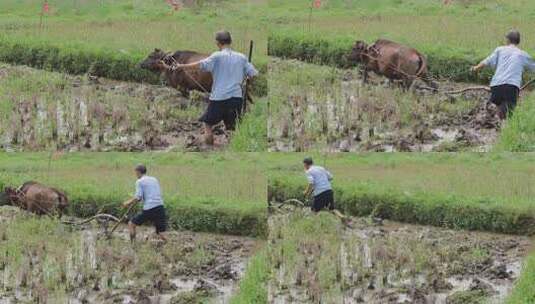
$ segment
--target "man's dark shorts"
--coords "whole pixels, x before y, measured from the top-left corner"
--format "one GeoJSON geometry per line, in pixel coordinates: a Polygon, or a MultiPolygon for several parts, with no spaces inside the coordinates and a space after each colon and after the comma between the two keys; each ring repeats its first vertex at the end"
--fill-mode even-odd
{"type": "Polygon", "coordinates": [[[214,101],[210,100],[207,109],[203,115],[199,120],[211,126],[218,124],[221,121],[223,121],[227,130],[234,130],[235,128],[236,122],[242,114],[243,104],[243,99],[234,97],[226,100],[222,100],[214,101]]]}
{"type": "Polygon", "coordinates": [[[159,206],[151,209],[145,210],[138,214],[134,216],[130,221],[136,225],[141,225],[148,221],[153,223],[157,233],[164,232],[167,230],[167,220],[164,206],[159,206]]]}
{"type": "Polygon", "coordinates": [[[513,85],[506,84],[502,85],[491,87],[491,93],[490,102],[494,103],[495,105],[499,107],[502,113],[506,114],[510,111],[513,111],[516,106],[520,91],[519,88],[513,85]]]}
{"type": "Polygon", "coordinates": [[[313,204],[311,208],[313,212],[318,212],[323,209],[327,208],[330,210],[334,210],[334,198],[333,191],[331,190],[327,190],[315,196],[314,195],[314,199],[313,204]]]}

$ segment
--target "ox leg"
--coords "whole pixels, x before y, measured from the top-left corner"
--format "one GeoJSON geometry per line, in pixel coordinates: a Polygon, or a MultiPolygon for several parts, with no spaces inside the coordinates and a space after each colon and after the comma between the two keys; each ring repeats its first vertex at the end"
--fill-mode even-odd
{"type": "Polygon", "coordinates": [[[363,83],[366,84],[368,83],[369,74],[368,69],[367,70],[366,68],[362,70],[363,83]]]}
{"type": "Polygon", "coordinates": [[[136,225],[131,221],[129,221],[128,225],[130,240],[133,244],[135,242],[136,236],[136,225]]]}
{"type": "Polygon", "coordinates": [[[190,93],[189,90],[186,89],[182,87],[180,87],[179,91],[180,91],[182,96],[186,98],[189,98],[190,93]]]}

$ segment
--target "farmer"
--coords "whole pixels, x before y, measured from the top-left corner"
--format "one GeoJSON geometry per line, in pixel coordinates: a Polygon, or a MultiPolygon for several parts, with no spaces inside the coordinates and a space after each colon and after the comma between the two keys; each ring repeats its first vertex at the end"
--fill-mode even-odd
{"type": "Polygon", "coordinates": [[[168,241],[164,233],[167,227],[167,222],[166,215],[160,188],[159,181],[154,177],[146,175],[147,171],[146,167],[143,165],[139,165],[135,167],[135,173],[138,179],[135,184],[136,191],[134,197],[128,200],[122,204],[123,208],[129,208],[131,205],[143,201],[143,210],[132,218],[129,223],[130,240],[134,243],[136,236],[136,226],[140,225],[148,221],[152,222],[155,227],[156,235],[163,241],[168,241]]]}
{"type": "Polygon", "coordinates": [[[502,121],[509,116],[515,108],[519,95],[524,69],[527,68],[532,71],[535,70],[535,62],[530,55],[518,47],[521,40],[519,31],[510,31],[506,36],[506,45],[496,48],[493,53],[479,64],[471,68],[472,72],[477,72],[487,66],[493,67],[496,71],[491,82],[491,95],[490,102],[494,103],[498,108],[498,116],[502,121]]]}
{"type": "Polygon", "coordinates": [[[304,192],[304,196],[308,197],[313,193],[314,199],[311,209],[315,212],[318,212],[326,208],[330,210],[334,210],[334,198],[331,183],[332,177],[331,173],[322,167],[313,165],[313,161],[312,158],[306,157],[303,161],[305,171],[308,182],[307,188],[304,192]]]}
{"type": "Polygon", "coordinates": [[[200,61],[187,64],[174,64],[173,69],[199,69],[212,73],[213,81],[209,104],[204,114],[200,119],[205,124],[205,143],[212,146],[214,141],[213,134],[213,127],[220,122],[223,121],[227,130],[234,130],[237,119],[241,116],[244,102],[244,97],[242,85],[245,78],[253,78],[259,73],[243,54],[236,52],[231,49],[232,40],[231,35],[228,31],[220,31],[215,34],[216,45],[220,49],[207,58],[200,61]]]}

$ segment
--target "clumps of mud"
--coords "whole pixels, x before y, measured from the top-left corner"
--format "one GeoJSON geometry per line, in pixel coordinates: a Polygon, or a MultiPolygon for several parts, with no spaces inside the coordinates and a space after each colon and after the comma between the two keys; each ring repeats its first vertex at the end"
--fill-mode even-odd
{"type": "Polygon", "coordinates": [[[127,228],[121,225],[111,240],[101,237],[97,226],[72,227],[59,224],[45,217],[38,217],[22,212],[15,207],[3,206],[0,210],[0,282],[0,303],[81,303],[172,304],[209,302],[226,304],[237,287],[238,280],[243,276],[247,258],[254,253],[256,242],[249,238],[174,231],[169,232],[169,242],[164,244],[154,241],[152,227],[142,227],[138,233],[138,241],[133,245],[129,243],[127,228]]]}
{"type": "Polygon", "coordinates": [[[195,91],[186,98],[177,90],[169,87],[110,80],[88,76],[72,76],[19,66],[0,65],[0,85],[4,87],[4,97],[11,112],[1,123],[0,129],[2,133],[0,145],[6,150],[37,150],[51,147],[62,150],[71,151],[87,150],[92,151],[135,151],[158,150],[200,151],[216,149],[225,146],[229,141],[222,125],[217,126],[215,132],[215,147],[210,147],[204,144],[202,139],[203,127],[198,120],[207,105],[206,96],[195,91]],[[16,79],[31,83],[33,87],[26,86],[16,79]]]}
{"type": "MultiPolygon", "coordinates": [[[[361,151],[388,152],[473,151],[488,151],[496,141],[500,127],[500,122],[496,115],[495,105],[487,103],[490,94],[485,91],[469,91],[459,95],[448,95],[432,93],[417,82],[411,91],[407,92],[381,77],[372,76],[367,84],[363,84],[361,77],[356,70],[347,71],[337,70],[323,77],[327,79],[313,80],[318,83],[304,88],[294,87],[274,88],[270,88],[276,98],[270,111],[277,115],[270,115],[269,140],[271,151],[304,151],[316,149],[332,152],[357,152],[361,151]]],[[[271,68],[276,76],[278,68],[284,70],[288,64],[297,69],[315,69],[302,62],[273,60],[271,68]]],[[[468,84],[446,82],[439,82],[440,90],[449,91],[465,88],[468,84]]]]}
{"type": "MultiPolygon", "coordinates": [[[[300,276],[284,272],[291,265],[285,265],[283,260],[279,265],[277,280],[272,286],[270,295],[273,303],[325,303],[332,301],[339,303],[368,303],[372,304],[399,303],[425,304],[430,303],[443,304],[470,303],[502,303],[512,289],[514,281],[519,277],[522,260],[528,253],[530,242],[529,238],[523,237],[475,232],[457,231],[432,227],[403,224],[388,221],[371,223],[369,219],[352,218],[351,228],[339,226],[331,235],[321,237],[337,240],[337,251],[329,250],[324,240],[316,240],[310,235],[303,235],[294,248],[295,252],[286,252],[286,255],[299,254],[303,255],[303,261],[298,262],[300,269],[294,272],[305,274],[300,276]],[[317,283],[330,275],[334,280],[327,287],[317,283]],[[302,277],[316,277],[321,279],[315,280],[303,280],[302,277]],[[321,264],[328,260],[332,261],[331,265],[321,264]],[[324,254],[335,252],[326,258],[324,254]]],[[[276,249],[284,235],[273,235],[270,241],[276,249]]],[[[312,218],[314,215],[307,214],[305,220],[319,222],[312,218]]],[[[285,223],[291,225],[287,220],[281,220],[277,224],[285,223]]],[[[313,230],[307,233],[314,234],[313,230]]]]}

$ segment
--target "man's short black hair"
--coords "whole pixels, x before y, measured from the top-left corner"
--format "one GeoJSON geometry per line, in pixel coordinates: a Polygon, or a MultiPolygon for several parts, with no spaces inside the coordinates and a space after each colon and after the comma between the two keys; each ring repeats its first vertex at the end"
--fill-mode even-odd
{"type": "Polygon", "coordinates": [[[141,164],[140,164],[135,167],[135,171],[139,172],[139,173],[144,175],[145,173],[146,175],[147,170],[145,165],[141,164]]]}
{"type": "Polygon", "coordinates": [[[215,34],[215,40],[221,44],[227,45],[232,43],[232,38],[230,32],[225,30],[221,30],[223,31],[220,31],[215,34]]]}
{"type": "Polygon", "coordinates": [[[507,33],[506,37],[509,42],[513,44],[518,45],[520,44],[521,38],[520,32],[516,30],[513,30],[508,33],[507,33]]]}
{"type": "Polygon", "coordinates": [[[303,161],[303,163],[310,166],[311,165],[313,165],[313,159],[310,157],[306,157],[303,161]]]}

